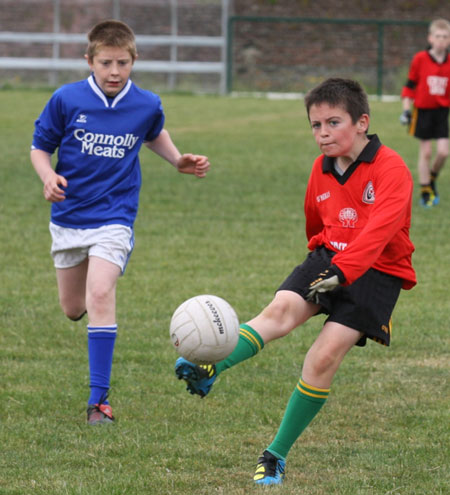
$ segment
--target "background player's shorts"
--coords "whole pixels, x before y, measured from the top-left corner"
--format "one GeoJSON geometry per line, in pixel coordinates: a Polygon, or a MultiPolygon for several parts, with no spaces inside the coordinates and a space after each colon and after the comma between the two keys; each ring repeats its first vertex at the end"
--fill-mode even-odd
{"type": "Polygon", "coordinates": [[[448,121],[449,113],[449,108],[445,107],[434,109],[414,109],[411,122],[410,133],[416,137],[425,140],[445,138],[449,138],[449,125],[448,121]]]}
{"type": "MultiPolygon", "coordinates": [[[[386,346],[390,345],[391,327],[391,316],[402,286],[402,279],[371,268],[351,285],[338,287],[332,291],[319,294],[319,301],[322,307],[318,314],[325,314],[329,315],[326,321],[333,321],[364,333],[364,335],[356,345],[365,346],[367,337],[386,346]]],[[[304,262],[296,267],[293,271],[281,285],[278,290],[289,290],[301,295],[305,300],[309,290],[309,285],[316,277],[318,273],[330,266],[332,258],[336,253],[324,247],[320,247],[309,254],[304,262]]]]}
{"type": "Polygon", "coordinates": [[[76,266],[82,262],[89,256],[95,256],[111,262],[119,266],[123,275],[134,245],[134,237],[133,230],[129,227],[122,225],[107,225],[92,229],[76,229],[63,227],[50,223],[50,230],[52,238],[51,254],[53,258],[55,268],[68,268],[76,266]]]}

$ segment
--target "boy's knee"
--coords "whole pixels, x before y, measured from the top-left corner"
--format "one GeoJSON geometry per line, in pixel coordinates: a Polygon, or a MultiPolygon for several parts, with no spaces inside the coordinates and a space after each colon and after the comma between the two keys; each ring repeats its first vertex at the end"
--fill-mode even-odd
{"type": "Polygon", "coordinates": [[[96,315],[104,315],[114,310],[115,304],[115,294],[114,290],[107,290],[101,285],[95,287],[91,287],[87,294],[86,301],[86,307],[89,312],[90,316],[94,317],[96,315]]]}
{"type": "Polygon", "coordinates": [[[423,148],[420,153],[422,159],[428,162],[431,161],[432,155],[432,149],[427,147],[428,148],[423,148]]]}
{"type": "Polygon", "coordinates": [[[326,348],[322,348],[313,351],[310,350],[304,364],[304,373],[306,372],[308,376],[316,378],[331,374],[329,373],[336,368],[336,354],[330,350],[326,348]]]}
{"type": "Polygon", "coordinates": [[[312,366],[313,370],[316,375],[320,376],[324,374],[327,374],[330,369],[333,368],[335,360],[334,356],[330,353],[326,352],[322,352],[317,355],[315,360],[313,361],[312,366]]]}
{"type": "Polygon", "coordinates": [[[84,300],[77,301],[76,298],[66,298],[60,297],[59,301],[61,309],[66,317],[73,321],[77,321],[81,319],[86,313],[86,308],[84,300]]]}
{"type": "Polygon", "coordinates": [[[289,310],[289,305],[286,301],[282,300],[275,299],[262,311],[265,316],[278,321],[281,322],[289,310]]]}
{"type": "Polygon", "coordinates": [[[91,289],[88,293],[88,298],[91,305],[97,306],[105,304],[105,302],[109,301],[109,300],[111,296],[111,292],[106,290],[101,286],[97,286],[97,287],[91,289]]]}
{"type": "Polygon", "coordinates": [[[275,299],[263,310],[262,315],[265,318],[271,321],[274,327],[276,327],[280,333],[280,336],[284,335],[288,333],[292,330],[292,325],[291,306],[288,301],[284,300],[280,298],[281,299],[275,299]]]}
{"type": "Polygon", "coordinates": [[[438,150],[436,156],[437,159],[443,161],[444,161],[448,158],[449,154],[449,150],[438,150]]]}
{"type": "Polygon", "coordinates": [[[69,319],[73,321],[78,321],[82,319],[83,317],[87,312],[85,308],[77,307],[66,307],[62,306],[62,309],[65,316],[69,319]]]}
{"type": "Polygon", "coordinates": [[[85,310],[80,313],[79,312],[77,317],[76,314],[77,313],[70,314],[66,314],[66,315],[70,320],[74,321],[78,321],[82,319],[87,313],[87,311],[85,310]]]}

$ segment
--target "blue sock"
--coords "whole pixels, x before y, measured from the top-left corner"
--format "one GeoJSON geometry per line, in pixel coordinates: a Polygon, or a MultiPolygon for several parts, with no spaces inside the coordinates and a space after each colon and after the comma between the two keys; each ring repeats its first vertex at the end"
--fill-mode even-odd
{"type": "MultiPolygon", "coordinates": [[[[87,326],[88,332],[88,346],[90,379],[90,387],[91,391],[88,404],[96,404],[100,403],[102,398],[106,398],[110,385],[110,379],[115,341],[117,333],[117,324],[112,325],[100,326],[87,326]]],[[[108,400],[103,400],[102,402],[108,404],[108,400]]]]}

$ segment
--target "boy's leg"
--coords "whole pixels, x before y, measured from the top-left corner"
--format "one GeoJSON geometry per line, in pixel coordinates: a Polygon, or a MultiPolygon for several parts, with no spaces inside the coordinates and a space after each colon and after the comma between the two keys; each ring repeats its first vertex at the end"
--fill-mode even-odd
{"type": "Polygon", "coordinates": [[[436,181],[440,171],[444,165],[447,158],[449,154],[449,138],[441,138],[436,140],[436,154],[435,159],[431,168],[430,177],[430,183],[433,193],[435,197],[434,204],[438,204],[439,200],[439,196],[436,184],[436,181]]]}
{"type": "Polygon", "coordinates": [[[430,168],[432,153],[432,141],[428,140],[420,139],[419,142],[418,172],[418,176],[420,184],[429,184],[430,178],[430,168]]]}
{"type": "Polygon", "coordinates": [[[444,165],[446,160],[449,155],[449,138],[441,138],[436,140],[436,156],[433,164],[431,168],[432,173],[438,174],[444,165]]]}
{"type": "Polygon", "coordinates": [[[97,256],[90,256],[86,284],[86,305],[89,317],[89,323],[93,325],[110,325],[116,323],[116,290],[117,280],[121,273],[121,269],[118,265],[97,256]]]}
{"type": "Polygon", "coordinates": [[[276,484],[281,483],[284,476],[284,463],[289,450],[297,439],[317,414],[327,399],[332,380],[343,359],[347,353],[361,337],[361,333],[350,328],[334,322],[327,322],[305,358],[301,377],[289,401],[277,434],[260,459],[254,478],[255,483],[268,484],[276,484]],[[277,470],[278,460],[282,461],[282,468],[277,470]]]}
{"type": "Polygon", "coordinates": [[[264,345],[273,340],[283,337],[302,324],[317,312],[318,306],[307,302],[299,295],[291,291],[282,290],[277,292],[271,303],[257,316],[241,327],[239,342],[232,354],[224,360],[216,364],[217,374],[253,356],[262,349],[264,345]],[[248,329],[252,330],[257,336],[262,345],[258,345],[258,343],[250,334],[248,329]]]}
{"type": "Polygon", "coordinates": [[[65,315],[70,319],[75,321],[79,319],[83,316],[86,310],[86,282],[88,266],[88,258],[76,266],[68,268],[57,268],[56,272],[60,305],[65,315]]]}
{"type": "Polygon", "coordinates": [[[299,326],[316,314],[320,306],[307,301],[297,293],[290,290],[279,290],[270,304],[256,317],[247,323],[258,332],[266,343],[285,336],[290,333],[293,329],[299,326]]]}
{"type": "Polygon", "coordinates": [[[427,208],[431,207],[433,204],[434,196],[431,184],[430,168],[432,155],[432,141],[420,139],[419,142],[418,174],[418,176],[421,189],[421,205],[427,208]]]}
{"type": "Polygon", "coordinates": [[[106,399],[110,384],[110,379],[117,328],[115,310],[115,302],[116,284],[121,271],[120,266],[95,256],[90,256],[87,278],[86,291],[86,305],[89,317],[88,332],[88,345],[91,393],[88,401],[88,405],[101,404],[108,404],[106,399]]]}
{"type": "Polygon", "coordinates": [[[345,356],[361,338],[364,334],[352,328],[336,322],[328,321],[323,328],[307,353],[303,364],[302,373],[303,380],[313,387],[325,388],[329,388],[336,373],[345,356]]]}

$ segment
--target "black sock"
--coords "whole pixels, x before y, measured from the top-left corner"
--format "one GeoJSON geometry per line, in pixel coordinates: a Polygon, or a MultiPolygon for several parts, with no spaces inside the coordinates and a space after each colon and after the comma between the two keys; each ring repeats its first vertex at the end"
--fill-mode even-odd
{"type": "Polygon", "coordinates": [[[437,196],[437,191],[436,184],[435,184],[437,179],[438,173],[434,172],[431,172],[430,175],[430,186],[435,196],[437,196]]]}
{"type": "Polygon", "coordinates": [[[433,192],[432,188],[430,184],[421,184],[421,197],[422,197],[424,201],[428,201],[430,198],[431,193],[433,192]]]}

